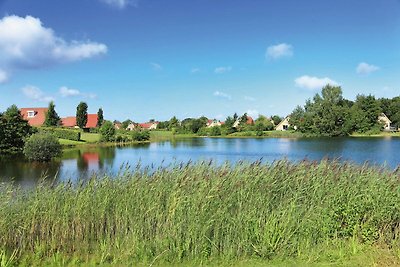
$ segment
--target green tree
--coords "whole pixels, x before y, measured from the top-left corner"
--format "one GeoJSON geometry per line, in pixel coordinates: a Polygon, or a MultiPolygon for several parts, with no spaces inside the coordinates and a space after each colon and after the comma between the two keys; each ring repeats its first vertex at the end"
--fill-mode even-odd
{"type": "Polygon", "coordinates": [[[101,139],[101,141],[107,142],[114,141],[114,139],[116,132],[115,128],[112,122],[108,121],[104,122],[100,129],[101,139]]]}
{"type": "Polygon", "coordinates": [[[271,119],[272,119],[275,125],[278,125],[283,119],[283,118],[277,115],[273,115],[271,119]]]}
{"type": "Polygon", "coordinates": [[[30,136],[33,132],[33,130],[26,120],[23,119],[21,113],[16,105],[11,105],[0,117],[0,152],[5,153],[15,153],[22,152],[26,138],[30,136]]]}
{"type": "Polygon", "coordinates": [[[88,106],[85,102],[79,102],[81,103],[77,106],[76,119],[77,126],[82,129],[86,126],[88,118],[88,112],[87,114],[88,106]]]}
{"type": "Polygon", "coordinates": [[[55,105],[53,101],[52,100],[49,104],[48,110],[46,113],[46,115],[44,125],[48,127],[55,127],[60,125],[60,118],[55,110],[55,105]]]}
{"type": "Polygon", "coordinates": [[[180,123],[178,119],[174,116],[170,119],[169,124],[169,130],[176,129],[180,127],[180,123]]]}
{"type": "Polygon", "coordinates": [[[304,108],[298,107],[292,112],[290,120],[292,125],[297,126],[300,131],[319,135],[332,136],[340,136],[347,135],[351,132],[351,128],[347,122],[350,118],[349,117],[350,110],[348,106],[348,102],[343,98],[341,87],[328,85],[322,89],[321,95],[317,93],[312,100],[307,100],[304,108]]]}
{"type": "Polygon", "coordinates": [[[357,132],[364,133],[376,129],[378,132],[380,129],[380,125],[378,119],[378,117],[382,111],[379,101],[376,100],[374,96],[370,95],[367,96],[363,95],[358,95],[354,104],[351,108],[352,130],[357,132]]]}
{"type": "Polygon", "coordinates": [[[97,113],[98,119],[97,123],[97,127],[101,127],[104,121],[103,109],[101,108],[100,107],[97,113]]]}

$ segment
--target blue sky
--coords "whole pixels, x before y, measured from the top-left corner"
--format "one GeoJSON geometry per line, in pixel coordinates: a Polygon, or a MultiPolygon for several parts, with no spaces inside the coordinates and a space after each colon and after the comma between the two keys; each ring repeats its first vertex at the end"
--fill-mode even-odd
{"type": "Polygon", "coordinates": [[[0,0],[0,111],[14,103],[21,107],[45,106],[53,99],[61,116],[74,115],[78,101],[87,101],[90,112],[96,112],[99,107],[104,108],[106,119],[145,121],[152,118],[165,121],[176,114],[179,118],[205,116],[222,119],[234,112],[271,115],[285,115],[314,95],[325,83],[340,84],[347,98],[354,99],[358,93],[373,94],[379,97],[392,97],[400,94],[400,0],[338,0],[332,1],[310,0],[239,0],[140,0],[136,1],[114,0],[34,0],[0,0]]]}

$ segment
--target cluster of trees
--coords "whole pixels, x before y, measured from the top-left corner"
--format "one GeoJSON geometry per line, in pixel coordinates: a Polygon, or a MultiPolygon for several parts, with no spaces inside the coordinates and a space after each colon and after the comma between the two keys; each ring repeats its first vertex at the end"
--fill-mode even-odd
{"type": "Polygon", "coordinates": [[[313,99],[307,100],[304,107],[298,106],[292,113],[290,119],[291,125],[295,125],[299,131],[309,134],[328,136],[344,136],[353,133],[374,133],[382,131],[382,125],[378,118],[381,113],[385,113],[391,120],[394,127],[400,126],[400,97],[396,97],[391,99],[384,98],[378,99],[371,95],[358,95],[355,101],[351,101],[344,98],[341,87],[328,85],[322,89],[321,94],[316,94],[313,99]]]}

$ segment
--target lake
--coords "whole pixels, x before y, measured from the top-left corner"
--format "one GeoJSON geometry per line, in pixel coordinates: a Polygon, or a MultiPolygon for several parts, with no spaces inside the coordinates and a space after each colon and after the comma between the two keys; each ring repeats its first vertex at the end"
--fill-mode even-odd
{"type": "Polygon", "coordinates": [[[261,160],[271,162],[281,159],[286,159],[292,161],[300,161],[305,159],[318,161],[324,158],[338,158],[343,161],[350,161],[361,165],[367,162],[372,165],[382,165],[394,170],[400,163],[400,138],[393,137],[381,138],[302,138],[298,139],[280,138],[266,138],[262,139],[238,138],[233,139],[215,138],[192,138],[143,144],[126,147],[89,147],[77,149],[69,149],[64,152],[62,158],[50,163],[42,163],[28,162],[19,158],[0,157],[0,181],[5,182],[13,181],[18,184],[29,187],[35,185],[41,177],[45,176],[58,181],[75,180],[79,177],[85,179],[95,172],[106,173],[118,173],[123,166],[130,165],[133,169],[140,163],[141,167],[148,166],[155,168],[188,161],[211,160],[217,164],[221,164],[227,161],[234,163],[240,160],[252,161],[261,160]]]}

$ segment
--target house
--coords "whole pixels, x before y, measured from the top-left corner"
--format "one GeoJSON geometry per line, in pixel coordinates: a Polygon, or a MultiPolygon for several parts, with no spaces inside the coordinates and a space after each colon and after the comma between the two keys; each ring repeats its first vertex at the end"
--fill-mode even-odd
{"type": "Polygon", "coordinates": [[[391,123],[392,123],[390,119],[383,113],[381,113],[378,118],[378,121],[383,124],[383,130],[386,131],[390,131],[392,130],[391,123]]]}
{"type": "MultiPolygon", "coordinates": [[[[97,128],[98,119],[98,115],[96,114],[88,114],[87,117],[87,122],[84,128],[85,129],[97,128]]],[[[76,117],[67,117],[61,119],[62,125],[63,127],[70,128],[79,128],[77,125],[76,121],[76,117]]]]}
{"type": "Polygon", "coordinates": [[[206,124],[206,126],[207,128],[218,127],[223,125],[223,122],[221,122],[215,119],[211,120],[208,120],[206,124]]]}
{"type": "Polygon", "coordinates": [[[28,121],[29,125],[37,127],[39,127],[43,125],[45,121],[46,114],[48,110],[48,108],[21,108],[20,111],[23,118],[23,119],[28,121]]]}
{"type": "Polygon", "coordinates": [[[117,131],[118,130],[122,129],[122,123],[118,122],[114,122],[114,127],[117,131]]]}
{"type": "Polygon", "coordinates": [[[135,123],[130,123],[126,129],[126,130],[131,131],[136,130],[134,129],[138,128],[138,125],[135,123]]]}
{"type": "Polygon", "coordinates": [[[157,129],[159,122],[148,122],[146,123],[133,123],[129,124],[126,130],[131,131],[135,130],[136,129],[140,129],[153,130],[157,129]]]}
{"type": "Polygon", "coordinates": [[[146,123],[139,123],[139,127],[143,129],[152,130],[153,130],[157,129],[159,122],[150,122],[146,123]]]}
{"type": "Polygon", "coordinates": [[[288,116],[278,124],[275,129],[278,131],[285,131],[289,130],[290,126],[291,126],[289,120],[290,122],[290,116],[288,116]]]}
{"type": "MultiPolygon", "coordinates": [[[[252,117],[248,116],[247,115],[247,120],[245,124],[248,125],[253,125],[254,123],[254,121],[252,117]]],[[[241,118],[238,118],[233,125],[233,128],[237,128],[240,124],[241,122],[241,118]]]]}

